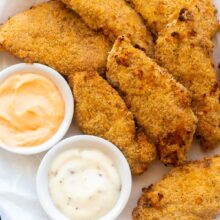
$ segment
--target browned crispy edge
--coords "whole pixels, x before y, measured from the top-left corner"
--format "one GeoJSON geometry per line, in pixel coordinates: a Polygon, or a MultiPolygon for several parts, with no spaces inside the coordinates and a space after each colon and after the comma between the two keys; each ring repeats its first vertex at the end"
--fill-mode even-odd
{"type": "MultiPolygon", "coordinates": [[[[5,51],[2,44],[0,44],[0,52],[3,51],[5,51]]],[[[0,25],[0,32],[2,28],[2,25],[0,25]]]]}
{"type": "Polygon", "coordinates": [[[6,51],[5,50],[1,44],[0,45],[0,52],[2,51],[6,51]]]}

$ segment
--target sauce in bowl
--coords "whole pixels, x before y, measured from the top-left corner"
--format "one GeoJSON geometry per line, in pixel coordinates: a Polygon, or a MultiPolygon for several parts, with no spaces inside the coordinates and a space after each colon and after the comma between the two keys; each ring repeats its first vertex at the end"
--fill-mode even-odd
{"type": "Polygon", "coordinates": [[[39,74],[27,73],[23,73],[21,74],[15,74],[6,79],[0,86],[0,141],[8,146],[23,147],[30,147],[39,145],[50,139],[56,132],[59,128],[64,118],[65,104],[60,92],[54,83],[46,77],[39,74]]]}
{"type": "Polygon", "coordinates": [[[121,180],[117,169],[111,158],[106,154],[100,150],[87,148],[75,148],[63,152],[55,158],[49,171],[49,190],[53,201],[56,207],[67,217],[72,220],[96,220],[106,215],[115,205],[119,197],[121,189],[121,180]]]}

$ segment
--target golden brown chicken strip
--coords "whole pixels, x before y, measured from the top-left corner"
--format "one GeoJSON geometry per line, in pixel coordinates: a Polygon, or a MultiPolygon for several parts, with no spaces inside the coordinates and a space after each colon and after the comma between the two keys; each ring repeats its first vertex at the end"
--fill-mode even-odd
{"type": "Polygon", "coordinates": [[[118,36],[125,34],[129,34],[133,44],[138,47],[146,51],[151,56],[153,52],[153,46],[151,34],[147,30],[141,17],[130,7],[127,4],[124,0],[65,0],[61,0],[65,3],[71,8],[76,11],[89,26],[91,28],[95,30],[101,30],[114,42],[118,36]]]}
{"type": "MultiPolygon", "coordinates": [[[[189,9],[194,13],[193,19],[196,24],[196,31],[200,33],[209,37],[212,37],[216,31],[218,26],[218,23],[216,15],[216,10],[213,4],[212,0],[129,0],[133,5],[136,10],[141,14],[151,28],[156,34],[164,28],[168,23],[172,23],[173,20],[179,18],[184,18],[184,14],[185,10],[189,9]]],[[[188,14],[188,18],[192,18],[190,14],[188,14]]]]}
{"type": "Polygon", "coordinates": [[[0,44],[2,44],[4,48],[12,53],[16,56],[23,59],[27,62],[39,62],[50,66],[65,75],[71,74],[72,72],[93,69],[103,72],[106,66],[107,54],[110,49],[110,44],[104,35],[90,30],[77,14],[66,8],[64,4],[58,1],[49,1],[49,2],[41,4],[31,9],[13,17],[4,24],[0,32],[0,44]]]}
{"type": "Polygon", "coordinates": [[[210,158],[206,158],[200,161],[190,162],[182,166],[173,169],[159,182],[143,190],[143,194],[140,199],[137,206],[133,212],[133,220],[210,220],[215,218],[218,213],[220,213],[220,156],[210,158]]]}
{"type": "Polygon", "coordinates": [[[99,136],[108,140],[115,144],[123,152],[129,163],[133,174],[137,175],[142,173],[146,170],[149,163],[155,159],[156,154],[155,146],[149,143],[142,131],[136,133],[135,123],[132,114],[128,110],[124,102],[115,90],[100,76],[95,72],[79,72],[76,74],[72,75],[69,79],[70,84],[73,88],[75,103],[75,118],[80,128],[84,133],[99,136]]]}
{"type": "Polygon", "coordinates": [[[120,37],[115,43],[111,52],[108,58],[107,69],[107,79],[121,94],[130,110],[133,113],[138,125],[143,127],[146,135],[156,144],[161,161],[166,164],[174,164],[174,165],[182,163],[186,160],[186,155],[191,145],[196,126],[197,120],[192,111],[190,105],[191,100],[187,91],[182,85],[176,82],[168,72],[160,67],[151,59],[146,56],[144,52],[132,46],[128,38],[124,37],[120,37]]]}
{"type": "Polygon", "coordinates": [[[206,149],[215,147],[220,141],[220,118],[219,87],[213,62],[211,58],[212,52],[212,43],[209,39],[201,37],[194,30],[194,24],[189,21],[181,21],[177,20],[160,32],[156,48],[156,58],[160,65],[168,69],[179,82],[189,89],[192,95],[192,106],[194,111],[198,118],[197,134],[201,139],[202,146],[206,149]]]}

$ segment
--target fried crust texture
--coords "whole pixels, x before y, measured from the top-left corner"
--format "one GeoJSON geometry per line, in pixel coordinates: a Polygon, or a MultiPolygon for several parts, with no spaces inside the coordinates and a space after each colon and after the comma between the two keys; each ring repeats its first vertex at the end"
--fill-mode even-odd
{"type": "MultiPolygon", "coordinates": [[[[198,118],[197,133],[201,140],[201,144],[204,149],[210,149],[216,147],[220,141],[220,106],[219,99],[220,95],[219,91],[219,87],[212,57],[213,43],[208,38],[202,37],[196,32],[194,22],[176,20],[162,31],[160,32],[156,47],[156,59],[159,64],[167,69],[172,73],[176,80],[183,84],[191,93],[192,97],[192,107],[198,118]]],[[[190,11],[185,13],[191,13],[190,11]]]]}
{"type": "Polygon", "coordinates": [[[89,72],[79,72],[69,77],[69,82],[73,89],[75,104],[75,118],[80,128],[84,133],[101,137],[108,140],[117,146],[123,153],[127,159],[131,168],[133,174],[136,175],[142,174],[147,168],[148,164],[154,160],[156,156],[156,150],[154,145],[149,142],[142,131],[136,131],[136,128],[132,113],[127,108],[124,102],[115,90],[100,76],[94,70],[89,72]]]}
{"type": "MultiPolygon", "coordinates": [[[[214,35],[218,27],[218,21],[216,15],[216,9],[213,4],[212,0],[129,0],[132,4],[137,12],[139,12],[147,22],[150,27],[155,34],[159,33],[168,24],[174,22],[172,21],[179,18],[183,20],[185,19],[185,11],[189,10],[194,14],[193,19],[195,23],[195,27],[197,32],[210,38],[214,35]]],[[[188,19],[191,19],[188,13],[188,19]]]]}
{"type": "Polygon", "coordinates": [[[7,51],[29,63],[39,62],[40,63],[45,64],[57,70],[64,75],[68,75],[76,71],[83,71],[93,69],[103,73],[105,69],[108,51],[110,50],[111,44],[103,34],[92,31],[87,26],[76,13],[69,9],[61,2],[53,0],[36,6],[31,9],[17,15],[8,20],[2,27],[0,31],[0,43],[7,51]]]}
{"type": "Polygon", "coordinates": [[[145,26],[142,18],[123,0],[70,0],[61,0],[65,3],[71,8],[77,12],[88,25],[91,28],[98,31],[102,31],[109,37],[112,42],[114,42],[118,36],[125,34],[129,35],[134,45],[143,50],[149,55],[153,56],[153,44],[152,37],[150,33],[145,26]]]}
{"type": "Polygon", "coordinates": [[[206,158],[200,161],[191,162],[173,169],[161,180],[157,183],[148,187],[148,188],[143,189],[143,194],[139,200],[137,206],[133,212],[133,220],[210,220],[215,218],[220,211],[220,156],[215,156],[217,157],[206,158]]]}
{"type": "Polygon", "coordinates": [[[191,104],[191,100],[188,91],[181,84],[177,83],[173,77],[167,71],[156,64],[154,60],[146,56],[144,52],[132,46],[128,38],[122,36],[116,41],[108,58],[107,69],[107,78],[111,85],[119,91],[129,109],[133,113],[138,125],[144,129],[145,133],[157,147],[158,153],[161,160],[164,164],[170,164],[175,165],[182,164],[186,159],[187,153],[191,145],[196,126],[197,120],[190,106],[191,104]]]}

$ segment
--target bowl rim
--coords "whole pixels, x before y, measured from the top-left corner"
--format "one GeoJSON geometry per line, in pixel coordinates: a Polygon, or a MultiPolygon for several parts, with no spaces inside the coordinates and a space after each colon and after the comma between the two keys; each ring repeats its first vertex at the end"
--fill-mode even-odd
{"type": "MultiPolygon", "coordinates": [[[[96,136],[90,135],[77,135],[65,139],[60,142],[49,151],[47,153],[42,160],[37,172],[36,179],[36,188],[38,199],[42,207],[49,217],[54,220],[70,220],[56,208],[50,195],[48,184],[48,174],[51,164],[56,157],[62,152],[66,151],[75,147],[77,148],[77,143],[85,141],[92,143],[93,141],[93,144],[98,143],[105,146],[104,150],[114,155],[114,160],[117,161],[117,166],[121,180],[122,189],[120,193],[119,197],[114,207],[104,216],[97,220],[115,220],[121,214],[125,207],[128,202],[131,193],[132,185],[132,177],[130,168],[128,163],[126,159],[122,153],[115,145],[108,141],[102,138],[96,136]],[[76,144],[74,147],[74,143],[76,144]]],[[[94,147],[92,148],[101,149],[99,148],[94,147]]]]}
{"type": "Polygon", "coordinates": [[[0,141],[0,148],[1,148],[12,153],[24,155],[32,155],[41,153],[48,150],[61,140],[67,132],[71,124],[73,118],[74,110],[74,98],[70,87],[66,81],[60,73],[50,67],[42,64],[36,63],[30,64],[24,63],[20,63],[8,67],[4,69],[0,72],[0,84],[6,80],[9,77],[15,74],[22,73],[30,72],[30,71],[46,77],[52,81],[56,86],[60,92],[63,98],[65,105],[65,111],[64,118],[59,127],[57,131],[45,142],[39,145],[27,147],[22,147],[10,146],[0,141]]]}

